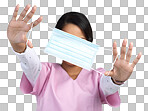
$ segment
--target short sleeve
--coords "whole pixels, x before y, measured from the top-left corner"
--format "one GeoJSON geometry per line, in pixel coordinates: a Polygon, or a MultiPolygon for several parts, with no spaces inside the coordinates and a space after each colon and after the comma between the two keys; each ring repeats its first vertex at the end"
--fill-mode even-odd
{"type": "MultiPolygon", "coordinates": [[[[113,107],[116,107],[120,106],[120,101],[121,103],[120,98],[118,91],[113,94],[109,95],[104,95],[104,94],[101,88],[100,87],[100,79],[102,75],[100,75],[98,82],[99,95],[100,95],[101,100],[102,104],[107,104],[113,107]]],[[[101,68],[98,68],[97,70],[103,73],[105,73],[105,69],[101,68]]]]}
{"type": "Polygon", "coordinates": [[[41,70],[38,76],[34,86],[33,87],[27,78],[24,72],[23,73],[21,80],[20,87],[21,91],[25,94],[39,95],[41,92],[45,84],[48,80],[50,76],[51,68],[51,64],[53,63],[43,62],[45,63],[41,62],[42,66],[41,70]]]}

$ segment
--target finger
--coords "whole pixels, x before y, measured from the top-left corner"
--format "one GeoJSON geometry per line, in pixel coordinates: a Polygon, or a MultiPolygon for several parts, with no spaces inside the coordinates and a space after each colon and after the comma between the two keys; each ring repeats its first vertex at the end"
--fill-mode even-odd
{"type": "Polygon", "coordinates": [[[113,76],[114,73],[113,70],[111,71],[107,71],[103,74],[106,76],[113,76]]]}
{"type": "Polygon", "coordinates": [[[33,48],[33,46],[31,42],[31,41],[28,40],[27,45],[31,48],[33,48]]]}
{"type": "Polygon", "coordinates": [[[135,66],[138,62],[141,57],[142,53],[140,52],[137,57],[136,57],[131,65],[134,69],[135,66]]]}
{"type": "Polygon", "coordinates": [[[25,23],[26,21],[26,23],[31,19],[34,14],[36,10],[36,6],[34,6],[30,12],[29,11],[29,15],[28,13],[24,20],[25,23]]]}
{"type": "Polygon", "coordinates": [[[36,20],[33,22],[29,24],[28,23],[26,28],[25,26],[25,31],[28,32],[29,30],[37,25],[42,21],[43,17],[42,16],[40,17],[36,20]]]}
{"type": "Polygon", "coordinates": [[[129,46],[128,51],[126,55],[126,61],[129,62],[131,57],[133,45],[132,41],[129,46]]]}
{"type": "Polygon", "coordinates": [[[13,15],[11,20],[16,20],[17,15],[19,8],[19,3],[15,8],[13,15]]]}
{"type": "Polygon", "coordinates": [[[117,45],[116,41],[114,41],[113,46],[113,61],[114,61],[118,53],[117,50],[117,45]]]}
{"type": "Polygon", "coordinates": [[[127,41],[128,40],[124,39],[122,44],[121,51],[121,55],[120,59],[124,59],[125,58],[126,48],[127,41]]]}
{"type": "Polygon", "coordinates": [[[29,3],[28,6],[27,4],[24,10],[23,10],[18,19],[18,21],[22,21],[23,19],[26,15],[26,14],[30,7],[29,3]]]}
{"type": "Polygon", "coordinates": [[[40,17],[36,20],[28,25],[31,29],[32,25],[33,22],[33,27],[37,26],[42,20],[44,18],[42,16],[40,17]]]}

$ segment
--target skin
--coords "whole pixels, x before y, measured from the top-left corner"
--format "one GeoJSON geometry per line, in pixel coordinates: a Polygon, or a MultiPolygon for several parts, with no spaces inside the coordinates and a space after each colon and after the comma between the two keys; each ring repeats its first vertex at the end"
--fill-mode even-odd
{"type": "MultiPolygon", "coordinates": [[[[31,48],[33,48],[33,46],[31,42],[29,41],[27,42],[26,33],[31,29],[32,23],[31,24],[27,24],[27,22],[31,19],[34,14],[36,10],[36,6],[35,5],[26,17],[25,16],[30,7],[30,5],[27,5],[20,15],[18,19],[16,20],[18,9],[19,11],[19,5],[17,5],[14,11],[13,16],[8,26],[7,33],[8,38],[14,50],[19,53],[23,53],[25,51],[26,47],[26,41],[27,43],[27,45],[31,48]]],[[[104,73],[107,77],[107,75],[111,76],[113,80],[115,83],[121,85],[115,81],[126,81],[131,75],[135,66],[138,62],[141,57],[141,52],[139,53],[132,63],[133,64],[129,64],[130,59],[132,54],[133,45],[132,41],[129,45],[129,47],[127,53],[126,52],[127,39],[124,39],[122,45],[121,49],[120,58],[117,58],[117,59],[114,65],[113,70],[109,71],[107,71],[104,73]]],[[[75,80],[79,74],[82,69],[82,68],[67,62],[63,60],[61,65],[63,68],[73,80],[75,80]]],[[[78,37],[85,39],[85,37],[83,33],[79,27],[73,24],[66,24],[62,30],[78,37]]],[[[116,41],[114,41],[113,46],[113,59],[115,60],[116,57],[118,53],[117,50],[117,45],[116,41]]],[[[42,20],[44,18],[40,17],[38,19],[34,21],[33,27],[37,26],[42,20]]]]}

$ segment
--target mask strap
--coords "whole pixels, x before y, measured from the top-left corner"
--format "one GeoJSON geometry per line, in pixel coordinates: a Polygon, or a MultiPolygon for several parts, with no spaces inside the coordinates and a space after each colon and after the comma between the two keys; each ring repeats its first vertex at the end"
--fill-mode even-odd
{"type": "Polygon", "coordinates": [[[52,30],[53,30],[53,28],[49,26],[47,27],[52,30]]]}
{"type": "Polygon", "coordinates": [[[32,22],[31,28],[27,38],[26,46],[28,42],[28,40],[32,31],[34,22],[32,22]]]}
{"type": "Polygon", "coordinates": [[[112,49],[103,48],[105,49],[103,50],[111,51],[112,53],[112,49]]]}
{"type": "MultiPolygon", "coordinates": [[[[114,65],[118,57],[118,53],[117,55],[113,63],[112,62],[112,67],[111,67],[109,72],[107,76],[109,76],[110,72],[113,68],[114,65]]],[[[101,74],[103,74],[103,73],[92,68],[91,69],[101,74]]],[[[104,50],[113,51],[110,49],[104,48],[104,50]]]]}
{"type": "MultiPolygon", "coordinates": [[[[49,26],[47,27],[52,30],[55,29],[49,26]]],[[[40,50],[44,52],[44,49],[40,49],[40,50]]]]}

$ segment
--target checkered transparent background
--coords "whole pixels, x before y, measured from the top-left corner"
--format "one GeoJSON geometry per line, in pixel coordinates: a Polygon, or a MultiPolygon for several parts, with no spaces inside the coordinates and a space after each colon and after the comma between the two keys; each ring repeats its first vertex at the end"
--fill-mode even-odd
{"type": "MultiPolygon", "coordinates": [[[[91,24],[93,30],[94,38],[93,42],[103,47],[112,49],[112,44],[114,40],[117,40],[118,52],[120,52],[120,47],[124,38],[128,38],[128,45],[131,41],[134,43],[133,54],[130,62],[132,62],[138,53],[138,52],[142,52],[142,57],[139,62],[136,66],[132,75],[128,81],[124,86],[120,88],[121,105],[117,108],[113,108],[107,105],[103,107],[104,111],[148,111],[148,0],[0,0],[0,111],[36,111],[36,100],[35,96],[29,95],[23,95],[20,89],[20,82],[22,74],[22,70],[19,61],[16,56],[11,50],[11,46],[7,38],[7,32],[6,32],[8,24],[12,16],[16,4],[20,4],[19,14],[23,9],[26,4],[37,5],[37,10],[35,14],[32,19],[33,20],[37,19],[39,16],[43,16],[43,20],[41,24],[34,28],[30,38],[37,53],[39,57],[41,62],[61,62],[61,60],[52,56],[43,53],[40,49],[43,49],[46,45],[50,37],[51,31],[48,26],[54,27],[56,23],[60,16],[66,12],[73,11],[81,12],[85,14],[88,18],[91,24]]],[[[112,53],[110,52],[101,50],[97,55],[94,63],[93,68],[102,67],[109,71],[112,61],[112,53]]]]}

